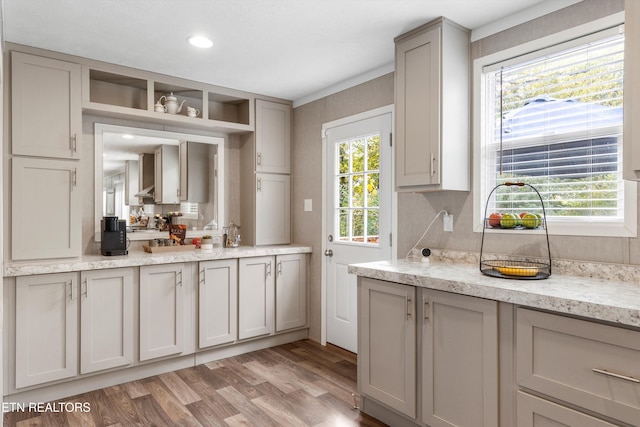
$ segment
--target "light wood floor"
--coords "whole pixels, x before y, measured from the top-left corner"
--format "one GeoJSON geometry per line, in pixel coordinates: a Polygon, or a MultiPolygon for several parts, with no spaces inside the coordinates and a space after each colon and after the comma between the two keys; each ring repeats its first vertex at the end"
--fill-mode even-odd
{"type": "Polygon", "coordinates": [[[356,355],[332,346],[325,347],[308,340],[304,340],[156,376],[63,399],[64,402],[89,402],[90,412],[55,412],[30,413],[12,412],[4,415],[4,426],[261,426],[384,426],[384,424],[354,409],[352,393],[356,391],[356,355]]]}

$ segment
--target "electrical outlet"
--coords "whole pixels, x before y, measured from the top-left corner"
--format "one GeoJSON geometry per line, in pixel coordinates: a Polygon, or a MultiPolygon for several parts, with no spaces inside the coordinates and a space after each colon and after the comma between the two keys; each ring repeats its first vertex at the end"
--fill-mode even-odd
{"type": "Polygon", "coordinates": [[[452,232],[453,230],[453,215],[451,214],[445,214],[443,217],[443,227],[445,232],[452,232]]]}

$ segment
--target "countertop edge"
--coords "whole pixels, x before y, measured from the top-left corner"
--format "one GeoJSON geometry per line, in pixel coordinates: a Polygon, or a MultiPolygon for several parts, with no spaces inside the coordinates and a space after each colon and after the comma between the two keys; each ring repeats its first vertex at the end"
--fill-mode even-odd
{"type": "Polygon", "coordinates": [[[312,247],[300,245],[282,246],[247,247],[229,248],[215,248],[211,250],[196,250],[188,252],[149,253],[141,252],[136,252],[123,256],[113,256],[90,255],[75,259],[69,259],[38,261],[24,261],[8,262],[4,264],[3,277],[12,277],[56,273],[142,266],[173,263],[191,262],[278,255],[312,253],[312,247]]]}
{"type": "Polygon", "coordinates": [[[513,280],[489,277],[480,273],[478,266],[458,264],[435,264],[436,269],[415,263],[392,262],[353,264],[348,267],[349,273],[364,277],[482,298],[598,320],[626,326],[640,327],[640,285],[630,283],[561,275],[555,275],[543,280],[513,280]],[[454,279],[456,271],[460,277],[454,279]],[[449,274],[443,274],[446,269],[449,274]]]}

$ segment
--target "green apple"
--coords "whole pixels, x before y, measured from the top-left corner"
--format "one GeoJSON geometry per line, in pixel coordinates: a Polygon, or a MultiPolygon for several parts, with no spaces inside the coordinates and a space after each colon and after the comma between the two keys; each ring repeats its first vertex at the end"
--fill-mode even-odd
{"type": "Polygon", "coordinates": [[[537,215],[528,213],[522,217],[522,224],[525,228],[530,229],[531,229],[535,228],[539,226],[539,219],[537,215]]]}
{"type": "Polygon", "coordinates": [[[535,214],[538,219],[537,226],[541,227],[544,223],[543,218],[544,220],[544,216],[541,214],[537,213],[535,214]]]}
{"type": "Polygon", "coordinates": [[[519,219],[517,215],[509,213],[504,213],[501,218],[500,223],[501,227],[504,228],[510,229],[516,227],[518,220],[519,219]]]}

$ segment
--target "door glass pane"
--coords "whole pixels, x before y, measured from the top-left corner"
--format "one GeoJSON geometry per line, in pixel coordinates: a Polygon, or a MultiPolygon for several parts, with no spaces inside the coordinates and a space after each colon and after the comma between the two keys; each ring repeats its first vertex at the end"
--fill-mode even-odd
{"type": "Polygon", "coordinates": [[[352,141],[352,148],[351,153],[352,157],[351,160],[352,168],[351,172],[364,172],[365,160],[364,150],[365,146],[365,139],[357,139],[352,141]]]}
{"type": "Polygon", "coordinates": [[[339,200],[338,207],[342,208],[350,206],[349,199],[349,176],[339,176],[338,179],[338,194],[339,200]]]}
{"type": "Polygon", "coordinates": [[[364,232],[365,226],[364,221],[365,223],[364,211],[361,209],[352,210],[352,233],[351,240],[357,242],[364,242],[364,232]]]}
{"type": "Polygon", "coordinates": [[[349,142],[343,142],[338,144],[338,169],[340,174],[345,174],[349,172],[349,162],[350,158],[349,153],[349,142]]]}
{"type": "Polygon", "coordinates": [[[379,243],[379,211],[376,209],[367,209],[367,243],[379,243]]]}
{"type": "Polygon", "coordinates": [[[364,207],[364,175],[353,175],[352,178],[353,185],[352,186],[352,207],[364,207]]]}
{"type": "Polygon", "coordinates": [[[379,188],[380,138],[379,134],[375,134],[336,143],[336,157],[335,174],[337,193],[336,208],[337,208],[335,229],[340,231],[336,242],[372,245],[379,245],[379,188]]]}
{"type": "Polygon", "coordinates": [[[367,175],[367,207],[379,207],[379,173],[371,173],[367,175]]]}
{"type": "Polygon", "coordinates": [[[340,210],[339,213],[339,220],[338,218],[339,224],[339,233],[338,240],[343,241],[349,241],[349,210],[340,210]]]}

